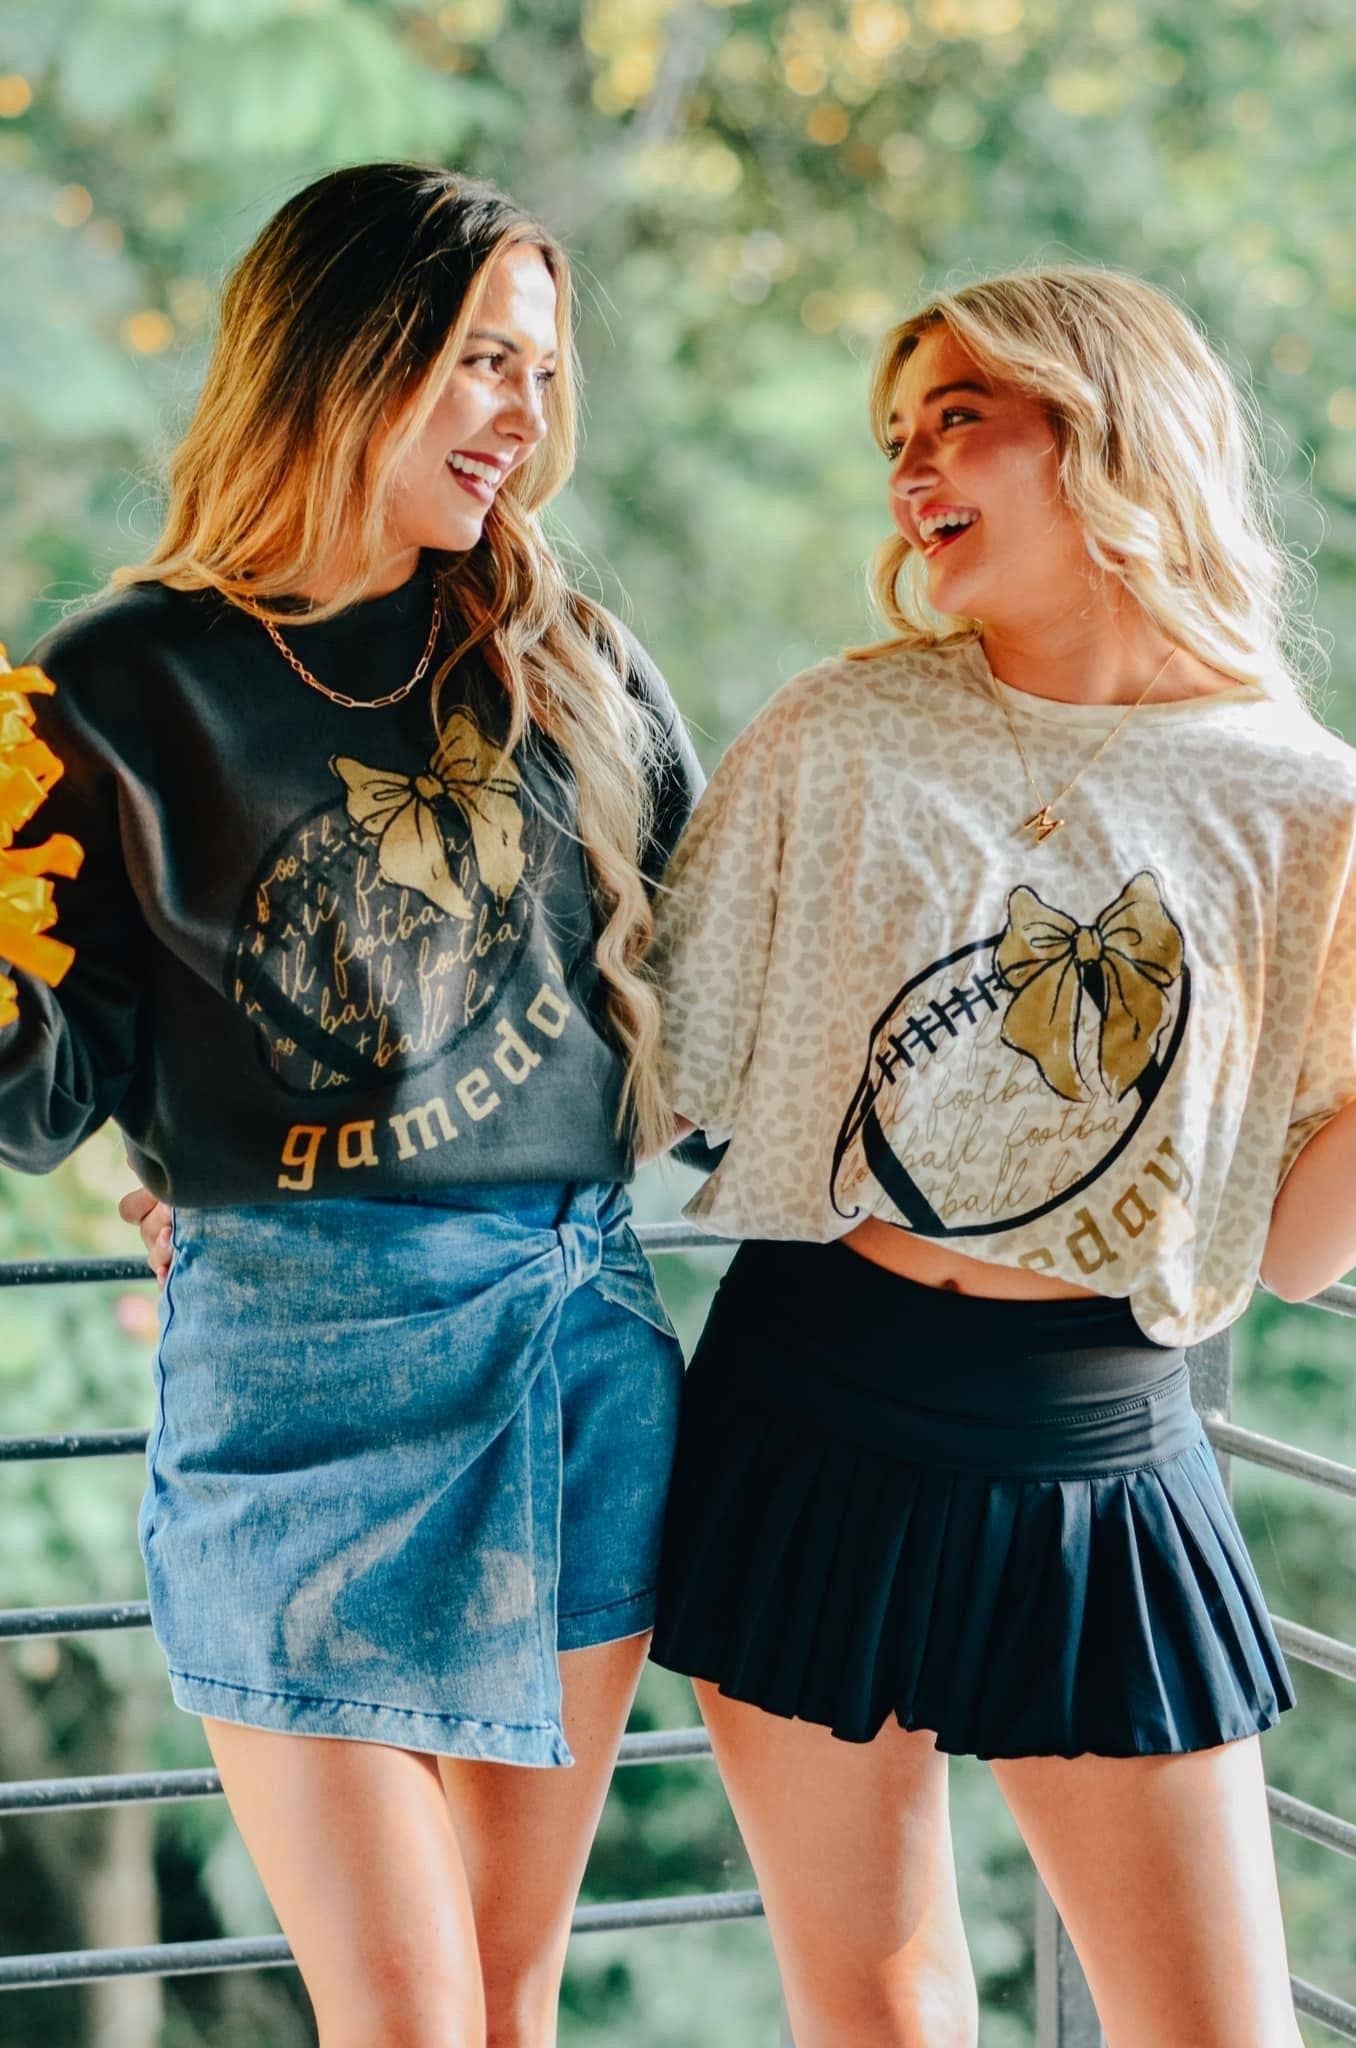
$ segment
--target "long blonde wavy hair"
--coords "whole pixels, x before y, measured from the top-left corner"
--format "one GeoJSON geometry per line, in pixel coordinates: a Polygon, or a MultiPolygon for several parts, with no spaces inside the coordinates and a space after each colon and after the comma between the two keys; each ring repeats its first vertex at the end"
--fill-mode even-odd
{"type": "Polygon", "coordinates": [[[306,591],[342,552],[352,567],[343,584],[304,613],[311,622],[331,617],[360,597],[380,563],[395,472],[424,427],[473,325],[492,264],[511,247],[539,249],[556,285],[559,367],[544,396],[548,433],[499,490],[476,547],[440,561],[447,614],[464,622],[464,637],[433,678],[434,718],[456,664],[476,647],[508,697],[507,755],[531,725],[547,734],[565,761],[602,924],[595,944],[608,1020],[627,1062],[618,1124],[646,1152],[666,1142],[672,1121],[659,1078],[659,1000],[643,966],[653,922],[638,863],[652,823],[647,760],[660,739],[623,685],[626,656],[610,617],[573,587],[540,528],[539,511],[571,475],[577,436],[570,263],[552,236],[491,184],[427,166],[382,162],[330,172],[290,199],[267,224],[226,282],[217,342],[191,422],[171,461],[165,529],[148,560],[117,572],[118,584],[155,580],[182,590],[211,590],[295,628],[298,612],[275,601],[306,591]]]}
{"type": "MultiPolygon", "coordinates": [[[[1048,410],[1056,440],[1060,492],[1083,528],[1088,556],[1103,572],[1117,578],[1170,639],[1226,675],[1300,702],[1322,655],[1298,595],[1306,578],[1279,539],[1257,412],[1191,319],[1165,292],[1125,273],[1072,263],[1003,274],[937,293],[887,335],[879,351],[869,400],[873,433],[887,453],[893,438],[889,422],[900,372],[925,334],[942,325],[985,371],[1038,399],[1048,410]]],[[[977,635],[982,622],[941,615],[927,601],[923,557],[898,533],[882,545],[872,566],[872,596],[893,637],[853,653],[863,659],[900,644],[932,646],[977,635]]]]}

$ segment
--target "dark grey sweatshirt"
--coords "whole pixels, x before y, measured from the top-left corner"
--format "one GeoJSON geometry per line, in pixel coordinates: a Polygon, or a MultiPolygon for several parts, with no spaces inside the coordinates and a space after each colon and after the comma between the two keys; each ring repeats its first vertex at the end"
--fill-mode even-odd
{"type": "MultiPolygon", "coordinates": [[[[526,739],[507,772],[493,773],[503,694],[474,656],[443,687],[440,742],[427,679],[399,704],[375,711],[340,708],[299,679],[252,616],[216,597],[150,584],[123,591],[61,625],[33,651],[58,693],[37,701],[38,728],[67,769],[25,838],[69,831],[87,850],[80,878],[57,884],[58,930],[77,960],[55,992],[19,973],[19,1021],[0,1032],[0,1164],[47,1171],[111,1116],[122,1127],[133,1168],[160,1198],[194,1207],[365,1194],[425,1197],[473,1181],[620,1179],[632,1169],[631,1145],[615,1129],[624,1061],[604,1022],[593,950],[598,919],[562,764],[539,734],[526,739]]],[[[414,671],[432,621],[432,571],[427,562],[401,589],[284,637],[325,684],[359,699],[385,695],[414,671]]],[[[653,724],[654,830],[641,865],[653,886],[701,788],[700,769],[662,678],[629,638],[627,686],[653,724]]]]}

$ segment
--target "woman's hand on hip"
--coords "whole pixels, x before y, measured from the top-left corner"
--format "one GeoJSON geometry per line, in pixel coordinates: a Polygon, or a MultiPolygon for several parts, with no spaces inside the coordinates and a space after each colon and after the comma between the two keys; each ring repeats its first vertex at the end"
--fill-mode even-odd
{"type": "Polygon", "coordinates": [[[123,1221],[138,1226],[146,1250],[147,1260],[161,1288],[165,1285],[172,1259],[171,1210],[159,1201],[141,1184],[118,1201],[118,1212],[123,1221]]]}

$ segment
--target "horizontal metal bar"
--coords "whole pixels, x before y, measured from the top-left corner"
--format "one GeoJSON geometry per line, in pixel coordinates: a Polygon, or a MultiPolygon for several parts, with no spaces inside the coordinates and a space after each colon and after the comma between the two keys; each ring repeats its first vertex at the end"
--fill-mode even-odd
{"type": "Polygon", "coordinates": [[[54,1259],[0,1263],[0,1286],[62,1285],[79,1283],[150,1282],[153,1277],[144,1257],[54,1259]]]}
{"type": "Polygon", "coordinates": [[[106,1630],[145,1628],[149,1626],[149,1607],[147,1602],[126,1602],[26,1610],[0,1610],[0,1642],[7,1639],[70,1635],[106,1630]]]}
{"type": "MultiPolygon", "coordinates": [[[[0,1262],[0,1286],[11,1286],[150,1281],[152,1276],[143,1257],[107,1257],[0,1262]]],[[[646,1250],[657,1253],[691,1250],[733,1248],[737,1240],[711,1233],[688,1221],[637,1222],[633,1227],[646,1250]]],[[[1350,1317],[1356,1317],[1356,1285],[1337,1283],[1312,1296],[1307,1304],[1350,1317]]]]}
{"type": "MultiPolygon", "coordinates": [[[[124,1804],[159,1803],[221,1795],[219,1773],[208,1767],[137,1774],[116,1774],[0,1783],[0,1815],[102,1808],[124,1804]]],[[[683,1760],[711,1760],[710,1736],[703,1726],[685,1729],[639,1732],[624,1737],[617,1761],[619,1765],[641,1765],[683,1760]]]]}
{"type": "Polygon", "coordinates": [[[1206,1432],[1213,1444],[1224,1452],[1303,1480],[1327,1487],[1356,1498],[1356,1468],[1240,1426],[1220,1415],[1208,1414],[1204,1418],[1206,1432]]]}
{"type": "MultiPolygon", "coordinates": [[[[0,1783],[0,1816],[104,1808],[125,1804],[154,1804],[221,1795],[220,1777],[214,1769],[207,1768],[139,1774],[116,1774],[0,1783]]],[[[1268,1789],[1268,1804],[1277,1824],[1333,1850],[1356,1858],[1356,1825],[1273,1787],[1268,1789]]],[[[618,1765],[650,1764],[678,1760],[711,1760],[711,1746],[707,1730],[699,1728],[638,1733],[625,1736],[618,1759],[618,1765]]]]}
{"type": "Polygon", "coordinates": [[[1291,1984],[1295,2004],[1298,2011],[1316,2020],[1343,2040],[1356,2041],[1356,2006],[1320,1989],[1297,1977],[1292,1977],[1291,1984]]]}
{"type": "Polygon", "coordinates": [[[148,1433],[145,1429],[120,1430],[27,1437],[0,1437],[0,1462],[109,1455],[127,1455],[144,1452],[148,1433]]]}
{"type": "Polygon", "coordinates": [[[288,1966],[293,1960],[286,1938],[278,1936],[160,1944],[138,1948],[57,1952],[0,1959],[0,1991],[42,1988],[138,1976],[178,1976],[230,1970],[288,1966]]]}
{"type": "Polygon", "coordinates": [[[1336,1283],[1310,1298],[1308,1304],[1348,1317],[1356,1317],[1356,1285],[1336,1283]]]}
{"type": "MultiPolygon", "coordinates": [[[[279,1937],[235,1938],[97,1951],[72,1951],[0,1960],[0,1991],[43,1988],[131,1977],[198,1975],[238,1969],[284,1967],[294,1964],[287,1939],[279,1937]]],[[[762,1917],[763,1907],[758,1893],[747,1891],[584,1906],[575,1910],[572,1933],[658,1929],[682,1925],[726,1923],[762,1917]]],[[[1290,1979],[1296,2008],[1345,2039],[1356,2040],[1356,2007],[1296,1977],[1290,1979]]]]}
{"type": "Polygon", "coordinates": [[[684,1729],[640,1732],[624,1736],[617,1761],[625,1765],[687,1760],[710,1760],[712,1755],[710,1737],[705,1727],[698,1726],[684,1729]]]}
{"type": "Polygon", "coordinates": [[[1352,1682],[1356,1682],[1356,1647],[1273,1614],[1272,1620],[1278,1642],[1287,1655],[1352,1682]]]}
{"type": "Polygon", "coordinates": [[[0,1816],[103,1808],[125,1804],[158,1803],[220,1795],[220,1776],[213,1768],[148,1773],[72,1777],[0,1783],[0,1816]]]}
{"type": "MultiPolygon", "coordinates": [[[[0,1286],[61,1285],[83,1283],[149,1283],[153,1277],[143,1256],[33,1260],[0,1263],[0,1286]]],[[[633,1227],[645,1250],[656,1253],[734,1247],[734,1240],[714,1235],[687,1221],[637,1222],[633,1227]]]]}
{"type": "MultiPolygon", "coordinates": [[[[1208,1413],[1204,1418],[1207,1434],[1220,1451],[1356,1498],[1356,1468],[1247,1429],[1222,1416],[1208,1413]]],[[[0,1463],[87,1457],[144,1454],[148,1432],[144,1429],[128,1429],[0,1438],[0,1463]]]]}
{"type": "MultiPolygon", "coordinates": [[[[150,1626],[149,1604],[143,1601],[92,1605],[0,1611],[0,1641],[71,1635],[110,1630],[142,1629],[150,1626]]],[[[1271,1617],[1280,1646],[1290,1656],[1356,1683],[1356,1647],[1278,1616],[1271,1617]]]]}
{"type": "MultiPolygon", "coordinates": [[[[56,1952],[43,1955],[0,1959],[0,1991],[49,1987],[135,1976],[176,1976],[239,1969],[289,1966],[294,1961],[286,1938],[280,1936],[226,1939],[107,1950],[56,1952]]],[[[578,1907],[571,1926],[574,1933],[637,1930],[760,1918],[763,1909],[758,1893],[747,1891],[694,1895],[578,1907]]]]}
{"type": "Polygon", "coordinates": [[[1322,1809],[1317,1808],[1274,1788],[1268,1788],[1268,1804],[1273,1817],[1279,1824],[1323,1846],[1356,1858],[1356,1825],[1322,1809]]]}
{"type": "Polygon", "coordinates": [[[691,1250],[725,1250],[731,1252],[737,1248],[737,1240],[711,1233],[690,1222],[677,1220],[658,1222],[639,1222],[633,1225],[640,1242],[647,1252],[664,1253],[691,1250]]]}
{"type": "Polygon", "coordinates": [[[712,1924],[763,1917],[763,1904],[756,1890],[674,1897],[651,1900],[577,1907],[572,1924],[572,1932],[621,1931],[698,1924],[712,1924]]]}

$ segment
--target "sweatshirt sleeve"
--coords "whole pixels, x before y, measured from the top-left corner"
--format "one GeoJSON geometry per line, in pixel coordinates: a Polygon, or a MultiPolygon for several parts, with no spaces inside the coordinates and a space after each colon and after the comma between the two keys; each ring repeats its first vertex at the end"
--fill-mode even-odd
{"type": "Polygon", "coordinates": [[[56,990],[17,969],[11,971],[18,990],[18,1019],[0,1030],[0,1165],[38,1174],[56,1166],[118,1110],[132,1077],[139,1007],[144,989],[147,930],[123,861],[115,755],[82,705],[82,682],[94,659],[91,642],[78,626],[41,645],[31,657],[56,683],[56,696],[36,700],[36,730],[63,763],[65,772],[16,844],[35,844],[55,833],[70,833],[86,850],[80,876],[56,883],[57,936],[75,950],[75,960],[56,990]]]}
{"type": "Polygon", "coordinates": [[[1330,1119],[1356,1097],[1356,843],[1349,854],[1346,875],[1312,1008],[1281,1166],[1282,1181],[1306,1144],[1330,1119]]]}
{"type": "Polygon", "coordinates": [[[665,875],[657,903],[657,934],[652,959],[663,997],[666,1085],[675,1110],[702,1130],[713,1147],[729,1139],[755,1045],[774,935],[790,769],[790,741],[785,718],[765,712],[730,748],[718,766],[665,875]]]}

